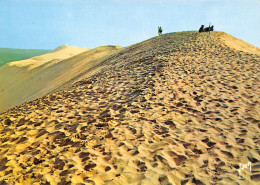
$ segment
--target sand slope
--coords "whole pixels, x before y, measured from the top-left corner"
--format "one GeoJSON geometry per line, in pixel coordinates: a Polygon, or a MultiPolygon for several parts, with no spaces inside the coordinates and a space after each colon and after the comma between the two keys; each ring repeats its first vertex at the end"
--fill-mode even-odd
{"type": "Polygon", "coordinates": [[[230,48],[233,49],[240,51],[242,51],[252,53],[258,53],[260,52],[260,48],[257,47],[240,39],[237,38],[223,32],[218,32],[215,36],[217,39],[217,43],[222,44],[220,45],[225,45],[230,48]]]}
{"type": "Polygon", "coordinates": [[[0,90],[1,94],[0,99],[0,112],[19,104],[41,97],[58,88],[66,84],[68,84],[86,70],[87,70],[96,64],[99,59],[116,51],[121,47],[101,47],[91,50],[66,45],[62,45],[51,52],[43,55],[20,61],[12,62],[4,66],[0,67],[0,90]]]}
{"type": "Polygon", "coordinates": [[[0,115],[0,183],[17,184],[98,184],[119,185],[126,184],[165,185],[175,184],[179,185],[246,184],[259,184],[260,172],[260,157],[259,144],[260,140],[259,71],[260,52],[251,53],[243,51],[238,51],[231,47],[219,43],[219,39],[228,34],[216,32],[210,33],[184,32],[163,35],[126,48],[103,59],[99,64],[100,71],[66,89],[16,107],[0,115]],[[239,165],[249,163],[253,166],[250,172],[248,167],[241,172],[241,179],[238,172],[239,165]]]}

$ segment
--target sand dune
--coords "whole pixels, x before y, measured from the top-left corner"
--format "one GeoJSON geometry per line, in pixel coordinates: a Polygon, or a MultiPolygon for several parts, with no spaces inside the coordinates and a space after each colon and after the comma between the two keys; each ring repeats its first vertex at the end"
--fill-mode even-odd
{"type": "Polygon", "coordinates": [[[48,65],[52,65],[65,59],[71,57],[88,50],[89,49],[83,48],[81,48],[67,45],[63,45],[46,54],[34,57],[26,60],[22,60],[13,62],[10,63],[9,66],[26,67],[30,70],[40,66],[48,64],[48,65]]]}
{"type": "MultiPolygon", "coordinates": [[[[97,184],[120,185],[124,184],[165,185],[175,184],[179,185],[246,184],[260,184],[260,167],[259,137],[260,133],[259,76],[259,67],[260,54],[257,50],[252,53],[254,47],[239,51],[233,47],[235,38],[225,33],[217,32],[208,33],[188,32],[179,32],[159,36],[126,48],[104,58],[93,68],[94,72],[88,76],[88,71],[80,72],[79,78],[86,78],[75,83],[70,87],[16,107],[0,114],[0,184],[52,184],[56,185],[71,184],[97,184]],[[251,164],[251,172],[248,166],[239,173],[240,164],[251,164]],[[223,36],[226,40],[230,45],[219,43],[223,36]]],[[[85,54],[79,54],[84,58],[85,54]]]]}
{"type": "Polygon", "coordinates": [[[93,65],[98,64],[99,59],[120,49],[120,47],[100,47],[90,50],[83,48],[74,47],[74,46],[63,45],[44,55],[34,57],[30,59],[12,62],[4,66],[0,67],[0,90],[1,94],[0,99],[0,112],[19,104],[41,97],[70,82],[79,78],[80,74],[90,69],[93,65]]]}
{"type": "Polygon", "coordinates": [[[0,48],[0,66],[1,66],[7,63],[14,61],[22,60],[34,57],[35,56],[36,56],[48,53],[50,50],[31,49],[23,49],[5,48],[0,48]]]}

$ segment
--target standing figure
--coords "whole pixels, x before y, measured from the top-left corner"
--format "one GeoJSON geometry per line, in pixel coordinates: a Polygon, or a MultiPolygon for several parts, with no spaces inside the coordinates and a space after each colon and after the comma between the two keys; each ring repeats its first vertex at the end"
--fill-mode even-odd
{"type": "Polygon", "coordinates": [[[204,25],[201,25],[200,30],[199,28],[199,32],[204,32],[204,25]]]}
{"type": "Polygon", "coordinates": [[[159,36],[162,35],[162,31],[163,31],[161,27],[162,26],[158,27],[158,34],[159,36]]]}

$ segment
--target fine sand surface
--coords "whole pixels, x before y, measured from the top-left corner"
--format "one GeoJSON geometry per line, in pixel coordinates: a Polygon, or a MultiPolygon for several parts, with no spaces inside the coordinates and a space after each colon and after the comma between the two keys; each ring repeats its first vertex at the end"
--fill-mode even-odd
{"type": "Polygon", "coordinates": [[[110,54],[120,49],[120,47],[110,46],[100,47],[90,50],[83,48],[65,45],[62,45],[49,53],[29,59],[20,61],[12,62],[4,66],[0,67],[0,112],[34,99],[41,97],[61,87],[74,81],[79,80],[82,73],[86,73],[91,68],[98,63],[101,58],[110,54]]]}
{"type": "Polygon", "coordinates": [[[259,67],[260,55],[259,48],[236,46],[237,39],[223,32],[202,33],[194,32],[179,32],[159,36],[123,49],[101,60],[95,68],[100,70],[87,77],[87,71],[79,76],[88,78],[77,82],[72,86],[6,111],[0,115],[0,184],[48,184],[61,185],[70,184],[149,185],[194,185],[260,184],[260,153],[259,146],[260,142],[259,67]],[[247,164],[251,162],[251,172],[249,167],[242,170],[239,179],[240,164],[247,164]],[[225,45],[221,40],[225,39],[225,45]]]}

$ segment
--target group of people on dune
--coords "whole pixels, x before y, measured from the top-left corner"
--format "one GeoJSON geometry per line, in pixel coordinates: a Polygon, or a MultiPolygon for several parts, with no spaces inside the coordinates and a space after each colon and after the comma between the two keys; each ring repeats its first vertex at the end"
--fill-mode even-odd
{"type": "MultiPolygon", "coordinates": [[[[199,32],[207,32],[214,31],[214,26],[212,25],[211,27],[209,24],[209,27],[204,28],[204,24],[203,26],[202,24],[199,30],[199,32]]],[[[158,34],[159,36],[163,34],[162,33],[163,31],[161,26],[158,26],[158,34]]]]}
{"type": "Polygon", "coordinates": [[[204,24],[203,26],[202,24],[199,30],[199,32],[209,32],[214,30],[214,26],[212,25],[211,27],[209,24],[209,27],[204,28],[204,24]]]}

